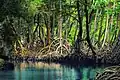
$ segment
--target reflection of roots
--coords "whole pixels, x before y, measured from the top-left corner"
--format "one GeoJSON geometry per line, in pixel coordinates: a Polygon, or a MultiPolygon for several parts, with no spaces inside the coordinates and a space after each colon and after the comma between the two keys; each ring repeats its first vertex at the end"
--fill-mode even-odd
{"type": "Polygon", "coordinates": [[[43,48],[39,51],[37,56],[42,57],[43,57],[47,56],[45,57],[50,56],[57,56],[66,55],[71,52],[69,50],[65,45],[67,43],[68,43],[66,39],[62,39],[62,43],[63,42],[61,46],[60,43],[60,39],[59,38],[55,40],[50,44],[50,45],[43,48]],[[62,51],[63,54],[60,54],[61,52],[62,51]],[[61,50],[61,49],[62,49],[63,50],[61,50]]]}

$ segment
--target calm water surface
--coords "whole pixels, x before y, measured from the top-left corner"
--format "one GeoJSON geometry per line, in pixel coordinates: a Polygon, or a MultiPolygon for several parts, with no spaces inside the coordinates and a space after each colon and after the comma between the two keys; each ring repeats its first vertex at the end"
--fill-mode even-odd
{"type": "Polygon", "coordinates": [[[28,62],[30,63],[22,62],[24,63],[15,63],[15,70],[11,71],[0,71],[0,80],[94,80],[95,74],[96,76],[96,71],[100,71],[104,69],[103,68],[93,67],[85,67],[81,66],[77,67],[73,67],[69,66],[69,67],[64,65],[52,63],[51,64],[39,62],[37,63],[28,62]]]}

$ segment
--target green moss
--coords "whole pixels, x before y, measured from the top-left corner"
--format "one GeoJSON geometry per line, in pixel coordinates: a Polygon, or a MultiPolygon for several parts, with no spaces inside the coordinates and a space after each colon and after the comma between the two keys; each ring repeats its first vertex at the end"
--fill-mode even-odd
{"type": "Polygon", "coordinates": [[[0,69],[2,69],[4,65],[5,61],[2,59],[0,59],[0,69]]]}

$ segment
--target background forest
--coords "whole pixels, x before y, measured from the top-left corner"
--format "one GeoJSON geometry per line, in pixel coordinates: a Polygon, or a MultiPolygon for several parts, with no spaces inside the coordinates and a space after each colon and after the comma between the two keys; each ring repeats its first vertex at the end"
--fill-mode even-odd
{"type": "Polygon", "coordinates": [[[44,49],[43,53],[44,52],[48,49],[52,50],[52,45],[56,45],[53,48],[55,48],[58,50],[59,46],[61,48],[65,46],[68,46],[65,49],[74,53],[77,51],[77,53],[83,52],[87,54],[87,55],[91,55],[92,52],[94,55],[103,53],[110,52],[113,47],[114,49],[114,45],[116,44],[120,28],[119,29],[120,23],[120,1],[118,0],[1,0],[0,3],[0,53],[4,55],[22,55],[20,56],[29,55],[36,55],[40,53],[44,49]],[[51,46],[49,47],[46,46],[51,46]]]}

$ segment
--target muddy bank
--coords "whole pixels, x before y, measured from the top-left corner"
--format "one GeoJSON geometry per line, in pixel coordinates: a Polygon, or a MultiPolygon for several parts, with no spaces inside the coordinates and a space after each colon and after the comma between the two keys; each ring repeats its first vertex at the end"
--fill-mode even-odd
{"type": "MultiPolygon", "coordinates": [[[[120,63],[120,59],[119,61],[120,58],[117,58],[114,56],[112,55],[116,55],[110,52],[102,53],[102,55],[97,55],[95,56],[91,55],[87,55],[82,52],[82,51],[78,53],[76,52],[77,53],[73,53],[66,55],[52,55],[40,56],[42,57],[38,56],[23,56],[25,57],[19,56],[15,56],[11,58],[11,60],[22,61],[37,61],[52,62],[64,63],[69,64],[82,64],[85,65],[83,64],[90,65],[94,65],[92,64],[99,65],[112,65],[119,64],[120,63]]],[[[119,57],[118,55],[117,57],[119,57]]]]}

